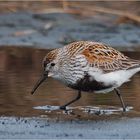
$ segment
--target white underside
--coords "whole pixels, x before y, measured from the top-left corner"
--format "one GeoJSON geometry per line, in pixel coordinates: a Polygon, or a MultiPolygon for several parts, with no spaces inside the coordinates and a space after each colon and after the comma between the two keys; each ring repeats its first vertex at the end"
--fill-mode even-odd
{"type": "Polygon", "coordinates": [[[90,72],[90,75],[94,77],[96,81],[97,80],[98,82],[102,82],[106,85],[114,84],[113,85],[113,87],[112,88],[104,89],[106,90],[94,91],[97,93],[106,93],[111,91],[115,88],[116,88],[120,87],[123,83],[130,81],[130,79],[133,75],[139,71],[140,71],[140,68],[134,68],[136,69],[125,70],[121,70],[113,72],[107,73],[108,74],[95,73],[97,74],[93,73],[90,72]]]}

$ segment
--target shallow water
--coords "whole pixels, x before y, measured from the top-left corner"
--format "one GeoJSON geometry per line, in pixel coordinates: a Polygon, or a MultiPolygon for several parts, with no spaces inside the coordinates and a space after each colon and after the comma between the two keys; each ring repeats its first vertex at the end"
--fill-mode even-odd
{"type": "MultiPolygon", "coordinates": [[[[3,47],[0,50],[0,116],[29,116],[60,117],[62,118],[68,116],[73,117],[93,118],[91,117],[100,116],[122,115],[122,110],[120,102],[117,96],[112,92],[108,94],[101,94],[83,93],[81,99],[67,108],[69,111],[63,111],[59,110],[59,106],[64,104],[76,96],[76,91],[64,86],[64,85],[59,82],[52,79],[48,79],[36,92],[34,95],[31,95],[30,92],[38,79],[41,73],[42,68],[41,67],[41,62],[47,50],[43,50],[39,49],[11,47],[7,48],[3,47]]],[[[132,78],[132,81],[124,85],[120,88],[122,93],[123,98],[127,106],[127,113],[124,113],[128,116],[140,116],[140,72],[132,78]]],[[[132,57],[140,60],[140,52],[127,52],[126,54],[132,57]]]]}

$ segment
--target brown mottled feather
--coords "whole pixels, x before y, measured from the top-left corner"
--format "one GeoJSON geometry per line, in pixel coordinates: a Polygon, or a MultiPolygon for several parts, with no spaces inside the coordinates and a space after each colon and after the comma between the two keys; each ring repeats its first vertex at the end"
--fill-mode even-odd
{"type": "Polygon", "coordinates": [[[140,62],[136,60],[131,59],[128,57],[124,55],[120,52],[112,48],[107,46],[100,43],[94,44],[92,43],[88,45],[89,46],[85,48],[82,53],[86,58],[91,65],[94,66],[95,66],[101,69],[105,72],[107,72],[119,70],[129,69],[134,67],[138,67],[139,66],[140,68],[140,62]],[[97,64],[99,65],[96,65],[97,64]]]}
{"type": "Polygon", "coordinates": [[[75,42],[70,44],[66,46],[68,50],[70,56],[73,57],[75,55],[80,54],[84,55],[87,60],[92,67],[96,67],[101,69],[105,72],[109,72],[119,70],[129,69],[135,67],[140,67],[140,62],[136,60],[131,59],[120,52],[116,50],[111,47],[105,45],[101,43],[97,42],[83,41],[78,41],[80,42],[75,42]]]}
{"type": "MultiPolygon", "coordinates": [[[[140,67],[140,62],[136,60],[131,59],[120,52],[110,47],[98,42],[84,41],[77,41],[79,42],[74,42],[65,46],[64,48],[56,49],[52,51],[49,52],[45,57],[43,61],[43,64],[46,65],[50,62],[55,59],[58,53],[62,51],[63,55],[64,58],[68,60],[79,54],[81,54],[86,58],[89,63],[91,67],[95,67],[100,69],[105,72],[109,72],[119,70],[125,70],[137,67],[140,67]],[[63,49],[66,50],[64,55],[63,49]]],[[[62,57],[61,55],[60,57],[62,57]]]]}

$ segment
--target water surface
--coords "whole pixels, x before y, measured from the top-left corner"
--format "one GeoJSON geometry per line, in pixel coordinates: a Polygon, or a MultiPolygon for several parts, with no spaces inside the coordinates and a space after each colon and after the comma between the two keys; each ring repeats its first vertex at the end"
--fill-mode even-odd
{"type": "MultiPolygon", "coordinates": [[[[54,117],[61,116],[59,117],[69,116],[68,114],[72,115],[81,116],[91,117],[98,115],[104,115],[108,116],[112,114],[114,115],[118,114],[122,115],[122,110],[120,102],[117,96],[112,92],[108,94],[101,94],[87,93],[83,92],[82,97],[80,100],[73,104],[68,109],[69,111],[67,112],[59,110],[59,106],[64,104],[71,100],[71,99],[75,97],[77,92],[69,88],[57,81],[50,78],[38,89],[34,95],[29,94],[35,83],[38,79],[40,75],[42,70],[42,66],[41,62],[47,51],[48,50],[35,49],[29,48],[7,47],[9,48],[2,47],[4,48],[0,48],[0,116],[41,116],[54,117]]],[[[123,98],[125,102],[128,107],[128,111],[125,115],[132,116],[140,116],[140,73],[139,73],[133,77],[131,82],[129,82],[120,88],[122,93],[123,98]]],[[[140,60],[140,52],[125,52],[127,55],[140,60]]]]}

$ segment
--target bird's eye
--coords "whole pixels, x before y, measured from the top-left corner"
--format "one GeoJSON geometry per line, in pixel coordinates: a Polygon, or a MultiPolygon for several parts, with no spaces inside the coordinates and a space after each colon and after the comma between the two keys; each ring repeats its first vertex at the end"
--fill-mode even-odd
{"type": "Polygon", "coordinates": [[[55,63],[51,63],[51,66],[55,66],[55,63]]]}

